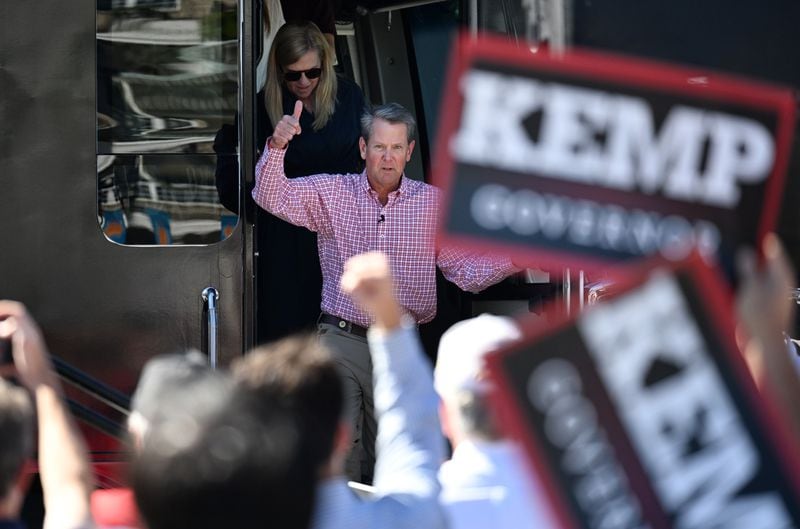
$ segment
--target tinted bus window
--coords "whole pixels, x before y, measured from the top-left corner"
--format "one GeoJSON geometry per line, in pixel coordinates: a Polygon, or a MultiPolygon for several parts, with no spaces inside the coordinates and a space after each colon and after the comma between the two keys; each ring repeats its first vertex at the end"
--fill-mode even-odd
{"type": "MultiPolygon", "coordinates": [[[[97,0],[97,114],[98,220],[108,240],[124,244],[187,244],[210,243],[224,239],[236,224],[237,216],[220,205],[215,189],[213,139],[222,124],[238,111],[238,2],[233,0],[97,0]]],[[[237,157],[235,152],[224,156],[237,157]]]]}
{"type": "Polygon", "coordinates": [[[98,155],[98,201],[100,214],[99,223],[107,239],[117,243],[133,245],[208,244],[224,239],[231,234],[239,217],[219,205],[215,181],[216,155],[201,155],[127,154],[127,155],[98,155]]]}

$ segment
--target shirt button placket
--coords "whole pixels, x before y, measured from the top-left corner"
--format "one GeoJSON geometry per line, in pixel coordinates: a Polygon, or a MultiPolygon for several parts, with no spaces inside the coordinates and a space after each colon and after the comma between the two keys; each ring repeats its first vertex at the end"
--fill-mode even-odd
{"type": "Polygon", "coordinates": [[[378,224],[378,248],[381,252],[386,253],[387,251],[387,222],[385,212],[385,208],[381,208],[379,216],[380,221],[378,224]]]}

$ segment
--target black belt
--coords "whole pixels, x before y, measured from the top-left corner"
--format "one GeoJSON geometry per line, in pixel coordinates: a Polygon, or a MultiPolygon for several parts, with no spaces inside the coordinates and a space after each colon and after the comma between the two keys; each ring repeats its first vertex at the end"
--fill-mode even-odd
{"type": "Polygon", "coordinates": [[[318,323],[324,323],[332,325],[344,331],[361,337],[366,338],[367,334],[367,329],[359,325],[335,316],[325,313],[321,313],[318,319],[318,323]]]}

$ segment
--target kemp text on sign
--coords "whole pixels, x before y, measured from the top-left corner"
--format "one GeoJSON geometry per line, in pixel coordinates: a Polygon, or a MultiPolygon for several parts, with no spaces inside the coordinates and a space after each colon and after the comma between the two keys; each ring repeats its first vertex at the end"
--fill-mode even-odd
{"type": "Polygon", "coordinates": [[[697,72],[631,59],[569,52],[561,58],[545,57],[501,40],[477,40],[463,39],[450,71],[447,106],[441,126],[434,177],[444,192],[439,242],[510,253],[535,265],[559,272],[564,266],[599,267],[656,253],[676,261],[686,257],[696,245],[705,256],[732,255],[740,245],[759,246],[760,237],[775,226],[794,124],[794,100],[790,91],[717,76],[699,78],[697,72]]]}
{"type": "Polygon", "coordinates": [[[800,528],[800,507],[796,459],[772,407],[761,399],[735,346],[732,323],[722,307],[729,307],[721,280],[697,258],[674,271],[666,267],[653,269],[634,281],[635,286],[585,311],[577,320],[565,320],[546,330],[528,329],[528,339],[489,358],[490,373],[497,383],[500,408],[506,414],[505,421],[523,442],[539,475],[543,477],[565,529],[639,529],[646,528],[705,529],[713,527],[759,529],[800,528]]]}

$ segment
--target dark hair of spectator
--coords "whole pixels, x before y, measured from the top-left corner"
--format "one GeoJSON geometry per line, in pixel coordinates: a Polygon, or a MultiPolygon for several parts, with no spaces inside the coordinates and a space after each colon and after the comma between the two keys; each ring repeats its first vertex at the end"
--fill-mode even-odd
{"type": "Polygon", "coordinates": [[[303,449],[317,467],[327,461],[332,453],[335,434],[342,417],[344,404],[341,380],[335,364],[328,350],[320,344],[316,334],[290,337],[256,349],[233,365],[233,377],[245,388],[268,400],[277,399],[295,412],[300,419],[303,429],[308,433],[303,440],[306,445],[303,449]]]}
{"type": "Polygon", "coordinates": [[[25,462],[30,456],[33,450],[34,438],[34,416],[33,409],[29,396],[25,390],[12,384],[4,379],[0,379],[0,500],[8,495],[25,462]]]}
{"type": "Polygon", "coordinates": [[[146,420],[152,420],[163,403],[165,394],[175,387],[179,387],[201,379],[210,371],[206,357],[198,351],[190,351],[182,354],[169,354],[152,357],[144,366],[131,402],[132,411],[139,412],[146,420]]]}
{"type": "Polygon", "coordinates": [[[254,394],[229,388],[222,391],[216,386],[221,404],[209,413],[191,404],[191,399],[185,399],[186,407],[180,414],[175,409],[170,420],[159,421],[151,430],[142,451],[134,457],[131,474],[137,504],[149,529],[173,529],[181,527],[196,529],[261,529],[265,527],[278,527],[284,529],[307,529],[314,503],[318,470],[308,462],[299,448],[300,431],[293,413],[274,400],[254,398],[254,394]]]}

